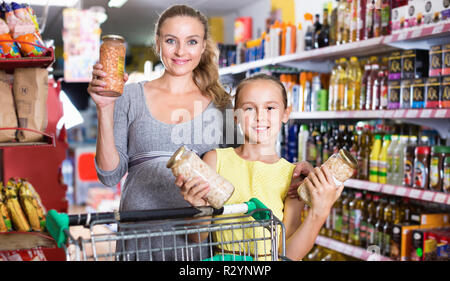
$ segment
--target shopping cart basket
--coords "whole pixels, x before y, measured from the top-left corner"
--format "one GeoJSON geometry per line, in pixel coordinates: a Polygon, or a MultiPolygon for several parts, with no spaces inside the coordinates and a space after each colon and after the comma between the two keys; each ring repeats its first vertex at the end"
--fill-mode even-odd
{"type": "Polygon", "coordinates": [[[150,261],[153,255],[157,253],[161,260],[166,260],[167,253],[171,252],[171,260],[185,261],[200,260],[224,261],[281,260],[288,260],[285,256],[285,228],[282,222],[262,203],[258,199],[254,198],[249,201],[241,204],[226,205],[219,210],[208,206],[138,211],[110,212],[69,215],[50,210],[47,215],[47,229],[59,246],[64,248],[68,260],[139,260],[141,255],[145,253],[150,261]],[[73,238],[68,227],[82,225],[89,228],[89,237],[73,238]],[[99,225],[114,225],[118,226],[118,231],[106,231],[100,234],[93,229],[99,225]],[[218,241],[212,238],[214,232],[217,238],[226,231],[232,235],[232,240],[218,241]],[[192,237],[200,237],[201,233],[207,233],[208,238],[203,241],[192,242],[192,237]],[[128,243],[136,246],[131,250],[124,245],[128,243]],[[183,237],[184,243],[179,244],[179,236],[183,237]],[[139,247],[143,240],[146,247],[139,247]],[[159,243],[154,243],[155,239],[161,239],[159,243]]]}

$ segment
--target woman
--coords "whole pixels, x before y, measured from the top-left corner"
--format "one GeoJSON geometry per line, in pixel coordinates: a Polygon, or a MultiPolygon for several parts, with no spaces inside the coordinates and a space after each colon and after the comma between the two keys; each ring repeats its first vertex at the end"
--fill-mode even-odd
{"type": "MultiPolygon", "coordinates": [[[[209,35],[207,18],[199,12],[184,5],[176,5],[169,8],[162,13],[155,27],[156,49],[165,68],[164,74],[160,78],[150,81],[127,85],[122,96],[118,98],[103,97],[96,94],[104,85],[102,81],[94,78],[89,85],[88,91],[96,104],[98,116],[98,133],[96,153],[96,166],[99,179],[105,184],[111,186],[117,184],[128,171],[128,176],[122,191],[120,211],[131,210],[176,208],[189,206],[180,193],[170,169],[166,169],[166,163],[175,150],[184,145],[201,155],[220,146],[234,144],[234,124],[232,114],[225,114],[225,108],[231,108],[231,98],[219,83],[217,50],[209,35]]],[[[147,252],[131,258],[165,260],[181,259],[179,254],[176,258],[173,251],[166,251],[163,256],[159,253],[151,255],[147,252]]],[[[98,63],[93,70],[93,76],[105,76],[98,63]]],[[[297,166],[297,174],[303,170],[306,174],[311,168],[308,164],[297,166]]],[[[167,242],[153,239],[151,248],[156,248],[167,242]]],[[[148,241],[139,241],[138,250],[148,249],[148,241]]],[[[124,245],[126,249],[131,251],[136,247],[135,242],[124,245]]],[[[179,245],[185,243],[184,237],[177,237],[175,242],[179,245]]],[[[199,254],[194,249],[193,259],[199,259],[199,254]]],[[[119,251],[124,247],[118,243],[119,251]]],[[[293,186],[298,184],[295,179],[293,186]]]]}

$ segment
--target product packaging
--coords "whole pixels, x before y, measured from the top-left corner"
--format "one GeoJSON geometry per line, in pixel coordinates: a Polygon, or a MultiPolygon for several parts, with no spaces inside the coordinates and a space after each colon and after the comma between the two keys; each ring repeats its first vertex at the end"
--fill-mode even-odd
{"type": "MultiPolygon", "coordinates": [[[[8,78],[6,73],[2,70],[0,70],[0,103],[2,106],[0,113],[0,128],[18,128],[18,122],[15,107],[13,94],[11,90],[11,86],[8,78]]],[[[0,130],[0,142],[7,142],[14,141],[16,137],[16,130],[0,130]]]]}
{"type": "Polygon", "coordinates": [[[443,57],[442,66],[442,74],[443,76],[450,75],[450,44],[447,44],[442,46],[443,57]]]}
{"type": "Polygon", "coordinates": [[[388,76],[389,80],[399,80],[401,79],[402,69],[402,56],[400,51],[394,51],[396,52],[392,52],[388,59],[388,64],[389,74],[388,76]]]}
{"type": "Polygon", "coordinates": [[[388,86],[389,95],[388,104],[388,109],[398,109],[400,106],[400,81],[396,80],[394,81],[389,81],[388,86]]]}
{"type": "Polygon", "coordinates": [[[412,101],[411,108],[424,108],[425,106],[425,78],[419,78],[413,80],[412,89],[412,101]]]}
{"type": "Polygon", "coordinates": [[[442,75],[443,63],[443,55],[442,46],[440,45],[435,45],[437,46],[433,46],[430,48],[429,71],[429,77],[433,77],[442,75]]]}
{"type": "Polygon", "coordinates": [[[439,104],[439,107],[442,108],[450,108],[450,76],[444,76],[446,77],[442,77],[441,86],[441,100],[439,104]]]}
{"type": "Polygon", "coordinates": [[[429,54],[428,50],[420,50],[417,49],[413,50],[406,50],[402,52],[402,70],[401,79],[411,79],[418,78],[427,77],[429,69],[428,64],[429,58],[429,54]]]}
{"type": "MultiPolygon", "coordinates": [[[[15,68],[14,75],[13,90],[18,120],[19,127],[33,129],[41,132],[45,131],[47,124],[47,106],[48,84],[48,70],[41,68],[15,68]]],[[[19,131],[17,137],[20,142],[27,142],[40,141],[43,136],[34,132],[24,131],[19,131]]]]}
{"type": "Polygon", "coordinates": [[[100,47],[100,59],[99,63],[103,66],[103,71],[108,75],[100,79],[106,82],[105,90],[98,93],[105,96],[119,96],[123,93],[124,83],[125,60],[126,50],[124,38],[120,36],[116,35],[107,35],[102,37],[103,42],[100,47]]]}
{"type": "Polygon", "coordinates": [[[411,79],[401,80],[400,99],[400,108],[406,109],[411,108],[411,79]]]}
{"type": "Polygon", "coordinates": [[[392,33],[396,33],[402,30],[403,29],[408,27],[408,22],[406,19],[407,17],[408,7],[409,6],[405,5],[392,9],[391,16],[392,14],[392,33]]]}
{"type": "Polygon", "coordinates": [[[441,78],[439,77],[431,77],[426,79],[426,100],[425,107],[428,108],[438,108],[441,101],[441,78]]]}

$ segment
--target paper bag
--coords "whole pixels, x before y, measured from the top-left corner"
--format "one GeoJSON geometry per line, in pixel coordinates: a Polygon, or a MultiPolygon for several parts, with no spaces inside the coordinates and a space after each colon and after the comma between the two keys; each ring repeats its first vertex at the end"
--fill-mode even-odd
{"type": "MultiPolygon", "coordinates": [[[[15,109],[14,100],[10,83],[5,72],[0,69],[0,103],[1,107],[0,114],[0,128],[14,128],[18,127],[18,123],[15,109]]],[[[0,142],[7,142],[14,141],[16,137],[16,130],[0,130],[0,142]]]]}
{"type": "MultiPolygon", "coordinates": [[[[47,106],[48,84],[48,72],[46,69],[38,68],[16,68],[14,74],[13,90],[19,127],[33,129],[39,131],[44,132],[47,126],[47,106]]],[[[19,142],[33,142],[42,140],[43,135],[27,131],[18,131],[17,136],[19,142]]]]}

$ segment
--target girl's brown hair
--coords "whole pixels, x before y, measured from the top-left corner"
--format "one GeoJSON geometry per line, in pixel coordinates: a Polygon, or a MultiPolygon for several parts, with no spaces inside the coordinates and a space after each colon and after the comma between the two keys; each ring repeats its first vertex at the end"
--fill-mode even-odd
{"type": "Polygon", "coordinates": [[[252,76],[251,76],[241,81],[236,89],[236,92],[234,97],[235,99],[235,108],[236,108],[238,100],[238,96],[240,92],[244,87],[246,85],[250,83],[255,81],[260,80],[270,81],[276,84],[280,89],[282,95],[284,107],[286,110],[287,106],[287,93],[285,88],[283,84],[276,77],[265,74],[257,74],[252,76]]]}
{"type": "Polygon", "coordinates": [[[193,72],[194,83],[196,84],[205,96],[209,97],[218,108],[223,109],[231,103],[231,97],[225,90],[219,81],[218,64],[219,51],[216,45],[212,40],[209,31],[208,21],[207,17],[197,10],[185,5],[173,5],[164,11],[160,16],[155,27],[156,35],[160,37],[160,29],[166,19],[179,16],[188,16],[199,20],[203,24],[204,30],[205,49],[198,65],[193,72]]]}

